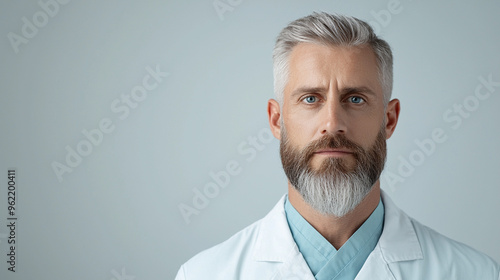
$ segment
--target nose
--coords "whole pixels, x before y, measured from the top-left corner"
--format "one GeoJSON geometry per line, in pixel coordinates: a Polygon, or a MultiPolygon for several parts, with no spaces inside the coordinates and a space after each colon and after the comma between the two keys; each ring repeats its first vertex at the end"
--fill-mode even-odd
{"type": "Polygon", "coordinates": [[[321,135],[328,134],[346,134],[346,113],[340,102],[336,100],[325,103],[323,108],[321,116],[322,120],[320,130],[321,135]]]}

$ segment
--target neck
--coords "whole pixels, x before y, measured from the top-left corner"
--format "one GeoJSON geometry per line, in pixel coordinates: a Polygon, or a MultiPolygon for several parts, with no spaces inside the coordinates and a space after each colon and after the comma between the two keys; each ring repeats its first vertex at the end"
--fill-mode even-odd
{"type": "Polygon", "coordinates": [[[339,217],[331,215],[324,215],[318,212],[305,202],[299,192],[288,182],[288,195],[290,202],[293,206],[305,219],[309,223],[338,250],[369,217],[378,205],[380,198],[380,182],[378,181],[373,185],[372,189],[357,207],[343,217],[339,217]]]}

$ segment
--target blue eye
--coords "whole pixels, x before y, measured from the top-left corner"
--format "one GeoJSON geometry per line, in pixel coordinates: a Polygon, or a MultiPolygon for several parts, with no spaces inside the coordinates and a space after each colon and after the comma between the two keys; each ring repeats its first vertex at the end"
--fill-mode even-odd
{"type": "Polygon", "coordinates": [[[306,102],[306,103],[310,104],[316,102],[317,98],[314,96],[309,96],[304,99],[306,102]]]}
{"type": "Polygon", "coordinates": [[[358,96],[351,96],[349,99],[349,101],[355,104],[359,104],[364,102],[364,99],[358,96]]]}

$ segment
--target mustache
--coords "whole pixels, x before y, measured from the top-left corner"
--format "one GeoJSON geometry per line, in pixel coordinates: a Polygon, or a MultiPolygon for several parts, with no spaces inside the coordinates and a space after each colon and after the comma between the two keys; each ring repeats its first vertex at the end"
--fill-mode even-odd
{"type": "Polygon", "coordinates": [[[312,142],[307,145],[302,151],[302,155],[307,162],[309,161],[317,150],[326,148],[337,149],[341,148],[350,150],[355,158],[358,159],[360,154],[363,154],[365,151],[361,146],[350,140],[346,136],[342,134],[334,135],[328,134],[330,135],[325,135],[319,139],[312,142]]]}

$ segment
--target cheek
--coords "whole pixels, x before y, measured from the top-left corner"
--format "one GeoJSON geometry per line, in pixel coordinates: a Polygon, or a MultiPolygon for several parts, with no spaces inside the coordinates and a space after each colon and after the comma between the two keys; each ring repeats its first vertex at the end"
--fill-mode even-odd
{"type": "Polygon", "coordinates": [[[290,117],[285,119],[285,124],[287,133],[289,136],[289,140],[297,147],[303,147],[309,143],[314,137],[315,133],[317,130],[313,119],[304,117],[299,114],[295,114],[290,117]]]}
{"type": "MultiPolygon", "coordinates": [[[[351,141],[352,140],[366,149],[372,145],[376,139],[380,131],[383,122],[377,121],[380,119],[373,118],[371,119],[365,120],[361,122],[353,123],[350,127],[352,137],[351,141]]],[[[348,136],[349,139],[349,135],[348,136]]]]}

